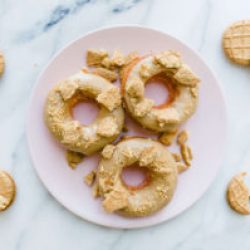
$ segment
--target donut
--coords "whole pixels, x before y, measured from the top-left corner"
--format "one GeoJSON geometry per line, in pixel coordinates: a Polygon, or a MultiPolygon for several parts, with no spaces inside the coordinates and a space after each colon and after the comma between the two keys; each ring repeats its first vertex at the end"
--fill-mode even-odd
{"type": "Polygon", "coordinates": [[[90,155],[102,149],[105,145],[114,141],[121,131],[124,123],[124,112],[121,103],[121,99],[120,90],[105,79],[99,76],[83,71],[82,71],[58,83],[48,94],[45,106],[45,123],[52,134],[66,149],[81,153],[85,155],[90,155]],[[72,113],[72,109],[77,103],[82,102],[89,101],[91,100],[95,101],[98,104],[99,112],[95,120],[88,126],[80,124],[80,122],[74,119],[72,113]]]}
{"type": "Polygon", "coordinates": [[[198,87],[199,79],[186,64],[182,62],[179,53],[172,51],[167,51],[154,55],[148,55],[134,60],[121,71],[122,93],[124,99],[126,108],[131,116],[144,127],[155,132],[166,132],[175,130],[181,124],[187,120],[195,112],[198,100],[198,87]],[[162,105],[155,105],[154,101],[144,96],[145,85],[151,81],[155,81],[163,83],[165,85],[168,92],[168,98],[162,105]]]}
{"type": "Polygon", "coordinates": [[[107,212],[115,212],[123,216],[136,217],[147,216],[159,210],[167,204],[172,199],[177,183],[177,169],[176,162],[170,152],[160,143],[151,139],[134,137],[122,140],[116,145],[108,145],[103,149],[101,162],[100,160],[97,173],[97,180],[99,193],[104,199],[102,205],[107,212]],[[137,186],[130,186],[125,183],[122,178],[123,168],[134,165],[141,168],[145,171],[145,178],[143,182],[137,186]]]}

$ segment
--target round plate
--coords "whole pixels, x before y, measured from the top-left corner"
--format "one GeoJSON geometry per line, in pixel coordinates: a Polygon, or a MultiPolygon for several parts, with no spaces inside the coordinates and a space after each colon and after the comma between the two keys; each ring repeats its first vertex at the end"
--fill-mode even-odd
{"type": "MultiPolygon", "coordinates": [[[[32,94],[28,112],[27,131],[28,143],[34,166],[43,183],[49,191],[62,205],[75,214],[91,222],[110,227],[121,228],[138,228],[157,224],[172,218],[182,212],[196,202],[207,189],[216,175],[222,160],[226,138],[226,109],[223,96],[217,80],[209,68],[198,54],[177,39],[166,34],[152,29],[135,26],[122,26],[102,29],[88,34],[78,39],[59,52],[49,63],[39,78],[32,94]],[[98,164],[98,156],[87,157],[74,171],[68,166],[65,159],[65,150],[53,139],[44,123],[43,112],[45,100],[49,90],[59,81],[79,71],[85,64],[85,53],[88,48],[102,48],[112,51],[117,47],[125,53],[136,51],[142,54],[161,51],[169,49],[179,51],[185,61],[201,79],[200,90],[200,102],[196,113],[184,126],[191,134],[189,142],[193,150],[194,158],[191,168],[180,175],[176,192],[170,204],[154,215],[142,218],[127,218],[114,214],[108,214],[103,211],[100,199],[93,199],[91,188],[84,184],[83,177],[98,164]]],[[[153,136],[130,121],[131,134],[153,136]]]]}

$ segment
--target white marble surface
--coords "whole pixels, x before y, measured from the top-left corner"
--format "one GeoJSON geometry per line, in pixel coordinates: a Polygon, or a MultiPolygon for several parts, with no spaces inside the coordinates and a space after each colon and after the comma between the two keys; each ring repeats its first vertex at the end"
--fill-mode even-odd
{"type": "Polygon", "coordinates": [[[91,249],[95,250],[156,249],[160,250],[199,249],[211,250],[234,249],[238,247],[242,250],[250,248],[250,217],[239,216],[230,210],[225,201],[225,187],[230,177],[236,172],[250,168],[250,117],[249,113],[250,101],[250,73],[249,68],[238,67],[229,63],[225,58],[221,48],[221,35],[226,26],[235,20],[249,18],[250,0],[174,0],[118,0],[46,0],[40,1],[22,0],[0,0],[0,48],[5,52],[7,68],[4,76],[0,81],[0,166],[12,173],[16,180],[18,191],[16,201],[8,211],[0,214],[0,250],[45,250],[91,249]],[[158,28],[179,38],[201,53],[203,57],[214,70],[220,81],[227,101],[229,117],[229,134],[227,151],[222,168],[216,180],[206,194],[190,209],[180,216],[166,223],[154,227],[138,230],[116,230],[100,227],[86,222],[69,213],[49,195],[34,172],[28,153],[24,131],[27,105],[31,90],[40,71],[53,54],[69,42],[88,31],[107,25],[123,24],[134,23],[158,28]]]}

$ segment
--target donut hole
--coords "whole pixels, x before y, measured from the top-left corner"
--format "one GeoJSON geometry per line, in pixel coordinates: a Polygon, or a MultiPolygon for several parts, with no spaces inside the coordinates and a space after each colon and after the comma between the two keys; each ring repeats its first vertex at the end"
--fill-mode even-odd
{"type": "Polygon", "coordinates": [[[94,101],[88,100],[83,100],[85,101],[80,101],[73,105],[72,109],[72,113],[73,119],[77,120],[78,121],[83,125],[90,125],[96,118],[99,112],[99,110],[98,106],[94,101]]]}
{"type": "Polygon", "coordinates": [[[139,165],[135,164],[132,165],[124,167],[121,176],[122,180],[124,184],[128,189],[133,190],[139,190],[143,188],[149,184],[150,178],[148,169],[144,167],[140,167],[139,165]]]}
{"type": "Polygon", "coordinates": [[[152,99],[155,103],[155,108],[158,108],[166,106],[172,103],[173,102],[176,95],[176,89],[174,88],[174,84],[172,80],[168,77],[164,75],[159,74],[152,77],[146,82],[145,87],[145,97],[148,98],[152,99]]]}

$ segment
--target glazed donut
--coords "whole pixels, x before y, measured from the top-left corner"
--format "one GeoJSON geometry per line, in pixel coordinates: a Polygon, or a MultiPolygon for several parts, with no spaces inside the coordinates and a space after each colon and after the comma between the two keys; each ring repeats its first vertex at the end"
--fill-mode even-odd
{"type": "Polygon", "coordinates": [[[177,170],[176,163],[171,153],[160,143],[149,139],[135,137],[133,138],[128,138],[119,142],[116,146],[112,145],[108,145],[103,149],[102,156],[103,156],[99,164],[97,174],[97,182],[100,195],[104,197],[103,206],[107,212],[116,212],[122,215],[136,217],[147,216],[157,211],[167,204],[171,199],[174,193],[177,182],[177,170]],[[134,164],[146,170],[146,177],[142,184],[135,187],[131,187],[124,183],[121,176],[124,168],[134,164]]]}
{"type": "Polygon", "coordinates": [[[122,86],[122,93],[125,101],[126,107],[131,116],[144,127],[156,132],[166,132],[174,130],[182,123],[188,119],[194,112],[196,108],[198,99],[198,87],[199,79],[196,77],[188,66],[182,62],[178,53],[171,51],[166,51],[159,54],[146,56],[135,60],[123,69],[121,74],[122,86]],[[145,84],[152,80],[164,83],[168,91],[168,98],[165,103],[157,106],[155,105],[153,100],[144,97],[145,84]]]}
{"type": "Polygon", "coordinates": [[[82,71],[57,84],[49,93],[46,101],[45,110],[45,119],[47,126],[55,138],[68,149],[73,151],[82,153],[85,155],[90,155],[100,150],[107,144],[112,142],[118,136],[122,129],[124,121],[124,112],[121,105],[121,97],[119,89],[111,84],[102,77],[82,71]],[[72,114],[72,109],[77,103],[86,101],[89,100],[94,100],[98,105],[100,109],[96,119],[89,126],[81,125],[79,121],[73,119],[72,114]]]}

